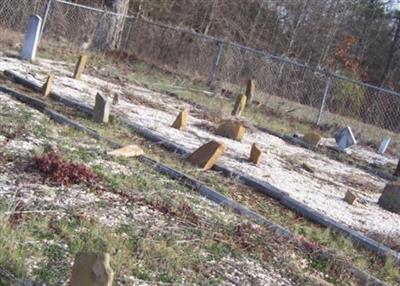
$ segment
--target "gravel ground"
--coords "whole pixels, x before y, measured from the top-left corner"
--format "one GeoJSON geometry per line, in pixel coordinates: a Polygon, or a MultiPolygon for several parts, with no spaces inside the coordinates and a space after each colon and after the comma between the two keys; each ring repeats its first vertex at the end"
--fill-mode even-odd
{"type": "MultiPolygon", "coordinates": [[[[89,76],[83,76],[82,81],[75,81],[70,78],[72,67],[57,62],[42,60],[39,65],[33,65],[13,59],[5,58],[0,58],[0,70],[9,69],[19,72],[32,80],[42,83],[50,71],[56,75],[54,90],[63,96],[83,102],[90,106],[94,106],[94,99],[97,92],[105,93],[110,91],[121,94],[119,104],[112,109],[118,114],[134,122],[151,129],[190,150],[194,150],[211,139],[226,143],[227,151],[221,161],[224,165],[241,172],[248,174],[265,181],[289,193],[292,197],[314,209],[330,217],[370,236],[391,245],[399,245],[400,226],[398,223],[400,216],[380,208],[377,204],[378,199],[386,181],[361,170],[330,159],[323,155],[314,153],[308,150],[288,144],[277,137],[258,131],[248,132],[241,143],[214,135],[203,126],[213,126],[213,123],[190,116],[188,131],[179,131],[170,127],[179,111],[183,108],[188,108],[192,113],[196,110],[189,105],[168,96],[153,92],[129,83],[122,87],[116,86],[111,83],[89,76]],[[264,154],[260,164],[256,166],[247,162],[251,145],[254,141],[260,144],[264,154]],[[343,201],[345,193],[349,190],[357,194],[359,201],[354,205],[349,205],[343,201]],[[151,106],[141,104],[135,100],[129,100],[122,94],[127,91],[134,94],[135,98],[141,98],[147,102],[152,102],[151,106]],[[304,162],[315,169],[314,173],[307,172],[301,166],[304,162]]],[[[351,147],[351,153],[368,160],[384,162],[392,159],[376,154],[359,146],[351,147]]]]}

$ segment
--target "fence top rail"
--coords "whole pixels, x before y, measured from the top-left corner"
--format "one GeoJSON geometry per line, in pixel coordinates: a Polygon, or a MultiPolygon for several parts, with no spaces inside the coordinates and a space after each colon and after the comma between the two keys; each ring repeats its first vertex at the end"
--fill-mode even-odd
{"type": "MultiPolygon", "coordinates": [[[[140,21],[142,21],[152,25],[167,29],[173,30],[178,32],[185,33],[204,39],[211,42],[221,43],[225,45],[234,47],[236,48],[254,53],[266,58],[301,68],[306,69],[324,76],[346,81],[356,84],[395,96],[400,97],[400,93],[394,91],[389,89],[380,87],[361,81],[356,80],[343,76],[331,71],[327,68],[318,66],[314,67],[307,64],[284,57],[272,54],[262,50],[246,46],[235,42],[227,41],[223,39],[200,33],[194,31],[186,28],[176,27],[166,24],[152,21],[146,18],[140,17],[140,21]]],[[[82,8],[85,9],[95,11],[101,13],[105,13],[117,16],[122,16],[128,19],[139,19],[137,16],[130,16],[123,14],[111,12],[101,9],[80,4],[73,3],[65,0],[52,0],[57,2],[82,8]]]]}

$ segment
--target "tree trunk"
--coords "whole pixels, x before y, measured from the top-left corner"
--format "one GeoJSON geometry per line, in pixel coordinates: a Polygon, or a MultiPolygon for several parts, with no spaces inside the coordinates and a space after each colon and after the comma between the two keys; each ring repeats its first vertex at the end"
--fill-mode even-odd
{"type": "Polygon", "coordinates": [[[127,15],[129,6],[129,0],[105,0],[106,12],[101,16],[92,41],[91,46],[93,48],[101,51],[116,50],[120,48],[121,40],[124,27],[126,19],[125,16],[127,15]]]}

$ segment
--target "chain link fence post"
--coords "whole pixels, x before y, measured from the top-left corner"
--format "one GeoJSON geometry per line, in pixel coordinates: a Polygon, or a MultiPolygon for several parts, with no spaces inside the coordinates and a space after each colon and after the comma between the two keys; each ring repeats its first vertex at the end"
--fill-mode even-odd
{"type": "Polygon", "coordinates": [[[321,105],[317,119],[316,124],[318,127],[320,124],[320,123],[323,111],[325,107],[327,97],[328,97],[332,81],[331,77],[329,76],[327,76],[323,98],[321,104],[321,105]]]}
{"type": "Polygon", "coordinates": [[[47,21],[53,0],[48,0],[46,7],[45,13],[43,19],[42,25],[40,33],[39,41],[41,40],[42,36],[45,26],[45,25],[47,21]]]}
{"type": "Polygon", "coordinates": [[[215,79],[218,66],[220,62],[224,48],[224,44],[222,41],[218,41],[217,43],[217,47],[218,47],[215,59],[213,63],[211,71],[210,78],[208,82],[208,87],[211,87],[215,79]]]}

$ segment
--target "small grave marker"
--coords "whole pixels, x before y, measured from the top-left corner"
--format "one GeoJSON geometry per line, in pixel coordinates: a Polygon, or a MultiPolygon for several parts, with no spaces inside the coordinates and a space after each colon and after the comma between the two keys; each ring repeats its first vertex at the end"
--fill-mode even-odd
{"type": "Polygon", "coordinates": [[[195,151],[190,155],[188,159],[191,164],[203,169],[204,170],[208,170],[212,168],[223,154],[224,153],[226,148],[224,144],[216,141],[212,141],[202,146],[195,151]]]}
{"type": "Polygon", "coordinates": [[[379,150],[378,148],[378,153],[383,155],[386,151],[391,141],[391,138],[389,137],[385,137],[380,145],[379,150]]]}
{"type": "Polygon", "coordinates": [[[234,116],[241,116],[242,113],[246,105],[246,103],[247,99],[245,95],[239,95],[236,100],[234,107],[231,114],[234,116]]]}
{"type": "Polygon", "coordinates": [[[94,110],[93,117],[94,121],[98,122],[99,123],[107,123],[109,120],[109,116],[110,112],[111,104],[110,100],[106,97],[102,96],[101,94],[97,93],[96,97],[94,110]]]}
{"type": "Polygon", "coordinates": [[[188,121],[188,111],[186,110],[182,110],[184,111],[181,111],[172,125],[172,127],[179,130],[183,130],[186,129],[188,121]]]}
{"type": "Polygon", "coordinates": [[[238,141],[239,141],[244,137],[245,131],[245,127],[243,127],[242,123],[233,121],[232,120],[228,120],[223,122],[222,123],[216,130],[216,135],[222,136],[228,138],[238,141]]]}
{"type": "Polygon", "coordinates": [[[117,156],[130,157],[134,157],[139,156],[144,154],[144,152],[139,146],[135,145],[129,145],[124,147],[108,152],[108,155],[117,156]]]}
{"type": "Polygon", "coordinates": [[[119,94],[117,93],[115,93],[113,97],[112,105],[113,103],[113,105],[117,105],[119,102],[119,94]]]}
{"type": "Polygon", "coordinates": [[[379,206],[387,210],[395,213],[400,214],[400,183],[398,180],[397,182],[389,183],[386,185],[378,201],[379,206]]]}
{"type": "Polygon", "coordinates": [[[256,86],[255,85],[255,80],[251,79],[247,81],[246,92],[245,94],[247,98],[247,102],[248,104],[252,103],[253,98],[255,93],[256,86]]]}
{"type": "Polygon", "coordinates": [[[259,146],[255,143],[253,143],[251,149],[249,161],[255,164],[255,165],[259,164],[259,163],[261,159],[262,151],[259,146]]]}
{"type": "Polygon", "coordinates": [[[41,27],[42,19],[40,16],[36,15],[31,15],[28,20],[27,29],[25,35],[22,51],[21,49],[21,57],[23,60],[27,60],[31,61],[35,60],[36,53],[38,44],[39,42],[41,27]]]}
{"type": "Polygon", "coordinates": [[[318,146],[321,140],[321,136],[318,133],[314,132],[309,132],[304,135],[303,140],[307,143],[313,146],[318,146]]]}
{"type": "Polygon", "coordinates": [[[395,176],[400,177],[400,159],[397,166],[397,167],[394,174],[395,176]]]}
{"type": "Polygon", "coordinates": [[[68,285],[71,286],[111,286],[113,281],[113,272],[110,266],[110,255],[106,253],[78,253],[75,258],[71,278],[68,285]]]}
{"type": "Polygon", "coordinates": [[[85,68],[86,64],[88,60],[88,55],[86,54],[82,54],[79,58],[79,59],[76,65],[73,78],[77,80],[80,80],[81,78],[81,76],[85,68]]]}
{"type": "Polygon", "coordinates": [[[47,79],[42,88],[42,94],[44,97],[48,97],[51,92],[53,83],[54,77],[53,75],[49,75],[47,79]]]}
{"type": "Polygon", "coordinates": [[[353,205],[357,198],[355,194],[350,191],[347,191],[345,195],[344,202],[345,200],[348,204],[353,205]]]}
{"type": "Polygon", "coordinates": [[[348,148],[353,145],[357,144],[357,142],[350,127],[345,127],[347,128],[342,129],[335,137],[336,142],[340,150],[344,150],[348,148]]]}

